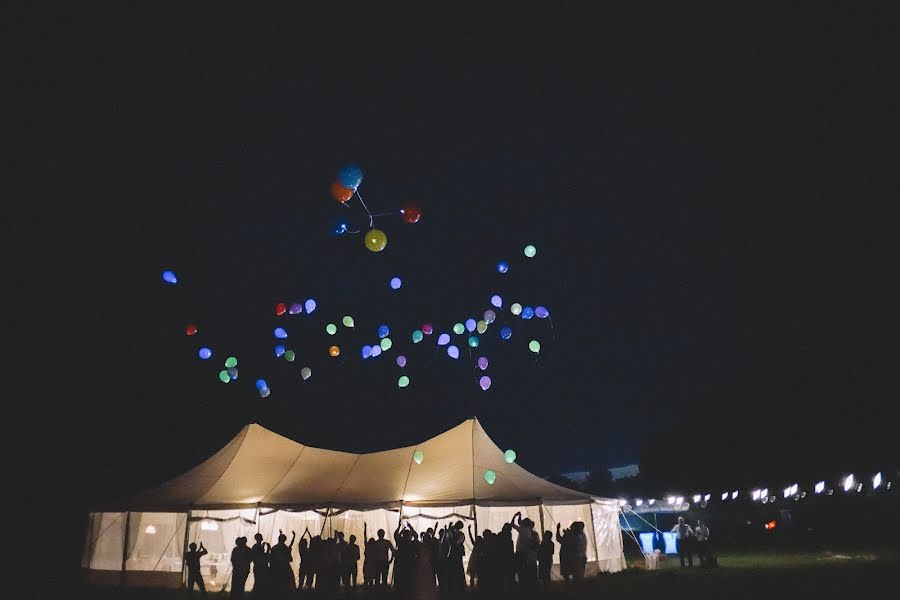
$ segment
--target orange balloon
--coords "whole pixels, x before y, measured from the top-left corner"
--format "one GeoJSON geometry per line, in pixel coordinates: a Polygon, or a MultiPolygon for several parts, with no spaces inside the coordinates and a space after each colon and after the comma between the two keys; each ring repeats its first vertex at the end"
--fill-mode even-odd
{"type": "Polygon", "coordinates": [[[336,181],[331,184],[331,194],[334,199],[342,203],[345,203],[350,200],[353,194],[353,190],[343,186],[338,182],[336,181]]]}
{"type": "Polygon", "coordinates": [[[340,349],[338,346],[334,345],[329,348],[329,352],[330,356],[335,357],[337,357],[340,353],[340,349]]]}

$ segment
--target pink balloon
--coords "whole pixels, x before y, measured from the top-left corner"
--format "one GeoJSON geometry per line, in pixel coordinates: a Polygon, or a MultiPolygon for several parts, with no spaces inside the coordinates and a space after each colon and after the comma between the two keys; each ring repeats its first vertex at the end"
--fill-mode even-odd
{"type": "Polygon", "coordinates": [[[478,367],[482,370],[485,370],[488,366],[489,362],[487,358],[483,356],[482,356],[478,358],[477,363],[478,367]]]}

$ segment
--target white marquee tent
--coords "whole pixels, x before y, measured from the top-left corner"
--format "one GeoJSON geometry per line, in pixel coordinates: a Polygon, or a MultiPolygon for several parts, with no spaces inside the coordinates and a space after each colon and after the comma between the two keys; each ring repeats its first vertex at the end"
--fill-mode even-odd
{"type": "Polygon", "coordinates": [[[230,553],[236,537],[260,533],[273,544],[279,530],[328,535],[337,530],[357,537],[362,548],[364,523],[371,537],[380,528],[391,534],[402,518],[418,531],[459,518],[479,531],[497,530],[519,510],[546,531],[581,520],[589,531],[588,572],[621,570],[624,566],[618,502],[594,497],[553,484],[504,459],[503,452],[488,436],[477,420],[472,419],[415,446],[365,454],[355,454],[306,446],[254,424],[244,427],[225,447],[197,467],[149,491],[112,506],[109,511],[91,513],[82,565],[90,582],[174,587],[183,584],[182,558],[188,543],[202,541],[210,553],[202,560],[202,572],[209,590],[227,588],[230,578],[230,553]],[[496,481],[490,486],[483,476],[487,469],[496,472],[496,481]],[[417,450],[425,455],[420,465],[412,457],[417,450]]]}

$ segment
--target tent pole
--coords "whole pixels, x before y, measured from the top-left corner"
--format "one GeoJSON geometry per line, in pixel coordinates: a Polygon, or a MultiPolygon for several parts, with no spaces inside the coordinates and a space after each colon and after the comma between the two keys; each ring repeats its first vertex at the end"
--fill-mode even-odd
{"type": "Polygon", "coordinates": [[[479,533],[478,527],[477,512],[477,506],[475,502],[473,500],[472,507],[472,511],[474,522],[475,530],[475,534],[476,538],[478,537],[479,533]]]}
{"type": "Polygon", "coordinates": [[[595,559],[598,563],[599,567],[599,554],[597,546],[596,531],[594,523],[593,506],[593,501],[589,505],[589,509],[591,520],[591,538],[593,542],[595,553],[595,559]]]}
{"type": "Polygon", "coordinates": [[[122,574],[121,579],[121,585],[125,586],[126,564],[128,555],[129,537],[130,529],[131,513],[130,511],[126,513],[126,518],[125,529],[123,537],[123,553],[121,565],[121,570],[122,574]]]}
{"type": "Polygon", "coordinates": [[[192,513],[189,509],[185,514],[185,532],[183,544],[182,559],[182,574],[183,584],[186,584],[185,567],[185,557],[188,550],[189,542],[190,517],[192,513]]]}
{"type": "Polygon", "coordinates": [[[540,524],[541,532],[541,539],[543,539],[543,532],[545,531],[544,512],[544,508],[542,498],[539,507],[540,524]]]}

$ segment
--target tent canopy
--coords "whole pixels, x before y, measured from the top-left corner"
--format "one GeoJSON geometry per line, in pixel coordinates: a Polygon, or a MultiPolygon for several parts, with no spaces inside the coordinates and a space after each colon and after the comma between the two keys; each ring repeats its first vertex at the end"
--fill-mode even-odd
{"type": "Polygon", "coordinates": [[[128,499],[117,510],[142,511],[179,511],[193,509],[222,509],[266,507],[286,509],[330,508],[363,510],[404,506],[457,506],[471,504],[482,506],[505,506],[582,504],[592,502],[592,496],[553,484],[504,459],[503,451],[493,442],[476,419],[470,419],[449,430],[417,445],[373,453],[355,454],[306,446],[255,424],[247,425],[221,450],[193,469],[153,489],[128,499]],[[496,472],[496,481],[492,486],[483,478],[486,469],[496,472]],[[416,450],[424,452],[424,461],[417,465],[412,456],[416,450]]]}

